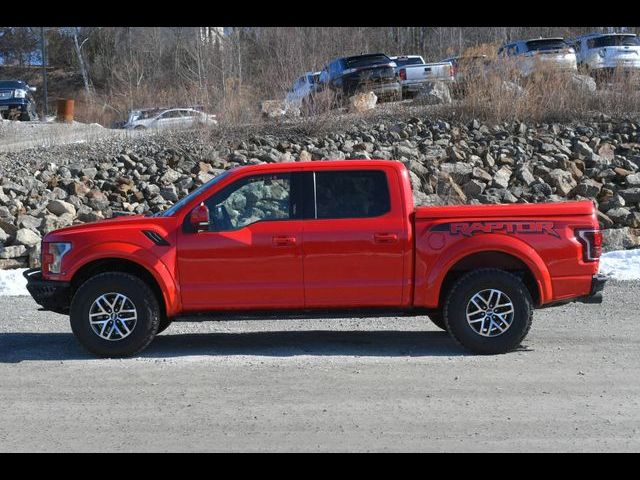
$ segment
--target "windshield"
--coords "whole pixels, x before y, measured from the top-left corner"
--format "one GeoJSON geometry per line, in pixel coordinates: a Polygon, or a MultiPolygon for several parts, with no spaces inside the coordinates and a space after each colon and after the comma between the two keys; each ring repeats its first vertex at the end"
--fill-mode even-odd
{"type": "Polygon", "coordinates": [[[381,54],[367,55],[355,57],[345,58],[346,68],[353,68],[364,67],[377,64],[384,63],[390,63],[390,59],[385,55],[381,54]]]}
{"type": "Polygon", "coordinates": [[[590,40],[588,43],[590,48],[599,48],[615,46],[640,46],[640,40],[637,36],[621,35],[609,35],[607,36],[600,37],[590,40]]]}
{"type": "Polygon", "coordinates": [[[202,192],[217,183],[221,180],[225,178],[229,174],[231,170],[227,170],[199,187],[188,195],[184,197],[168,209],[162,212],[157,213],[153,216],[163,217],[167,217],[172,216],[186,204],[202,192]]]}
{"type": "Polygon", "coordinates": [[[526,41],[527,49],[530,51],[537,51],[554,50],[568,48],[569,46],[564,40],[558,39],[544,39],[540,40],[526,41]]]}
{"type": "Polygon", "coordinates": [[[410,65],[418,65],[423,64],[422,59],[419,57],[414,57],[408,58],[404,57],[399,57],[394,60],[392,60],[396,63],[397,67],[402,67],[410,65]]]}

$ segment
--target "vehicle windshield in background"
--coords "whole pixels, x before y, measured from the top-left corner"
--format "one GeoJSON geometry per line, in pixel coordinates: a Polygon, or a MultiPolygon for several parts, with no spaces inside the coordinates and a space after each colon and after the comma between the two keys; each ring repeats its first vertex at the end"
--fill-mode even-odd
{"type": "Polygon", "coordinates": [[[617,46],[640,46],[640,40],[638,37],[625,35],[609,35],[601,37],[595,38],[588,42],[590,48],[599,48],[617,46]]]}
{"type": "Polygon", "coordinates": [[[555,50],[569,48],[569,45],[565,41],[556,39],[543,39],[539,40],[526,41],[526,44],[529,51],[542,51],[555,50]]]}
{"type": "Polygon", "coordinates": [[[186,196],[181,199],[168,209],[162,212],[159,212],[153,216],[164,217],[168,217],[174,215],[181,207],[187,203],[196,196],[211,186],[223,179],[228,175],[231,170],[227,170],[202,185],[186,196]]]}
{"type": "Polygon", "coordinates": [[[383,55],[366,55],[355,57],[345,58],[346,68],[355,68],[368,66],[383,63],[389,63],[392,61],[385,55],[383,55]]]}
{"type": "Polygon", "coordinates": [[[397,59],[393,61],[396,63],[397,67],[402,67],[410,65],[418,65],[422,64],[422,62],[420,58],[397,58],[397,59]]]}

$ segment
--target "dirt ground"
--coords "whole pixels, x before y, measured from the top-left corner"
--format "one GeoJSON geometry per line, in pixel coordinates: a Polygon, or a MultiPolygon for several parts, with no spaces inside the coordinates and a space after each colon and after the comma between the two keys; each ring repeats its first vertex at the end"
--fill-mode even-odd
{"type": "Polygon", "coordinates": [[[640,447],[640,331],[637,294],[640,282],[609,282],[602,305],[573,304],[536,311],[532,330],[518,351],[498,356],[471,356],[424,318],[397,318],[212,322],[175,324],[157,338],[140,357],[123,360],[95,359],[81,349],[71,334],[66,317],[36,310],[36,305],[29,297],[0,297],[0,451],[512,451],[638,451],[640,447]]]}

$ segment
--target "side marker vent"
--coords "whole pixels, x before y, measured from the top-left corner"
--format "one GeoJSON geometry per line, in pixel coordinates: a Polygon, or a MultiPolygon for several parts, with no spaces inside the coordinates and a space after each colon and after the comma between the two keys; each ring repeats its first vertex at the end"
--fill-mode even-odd
{"type": "Polygon", "coordinates": [[[157,245],[162,246],[169,246],[170,244],[160,235],[157,232],[149,230],[143,230],[143,233],[153,242],[157,245]]]}

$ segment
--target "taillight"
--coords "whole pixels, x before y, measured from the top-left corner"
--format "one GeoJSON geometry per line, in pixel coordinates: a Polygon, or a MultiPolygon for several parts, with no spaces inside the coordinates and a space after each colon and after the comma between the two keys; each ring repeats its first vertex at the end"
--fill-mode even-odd
{"type": "Polygon", "coordinates": [[[602,233],[600,230],[588,229],[576,229],[576,237],[582,246],[583,260],[586,262],[591,262],[598,261],[602,253],[602,233]]]}
{"type": "Polygon", "coordinates": [[[399,76],[402,81],[406,80],[406,69],[403,68],[399,70],[399,76]]]}

